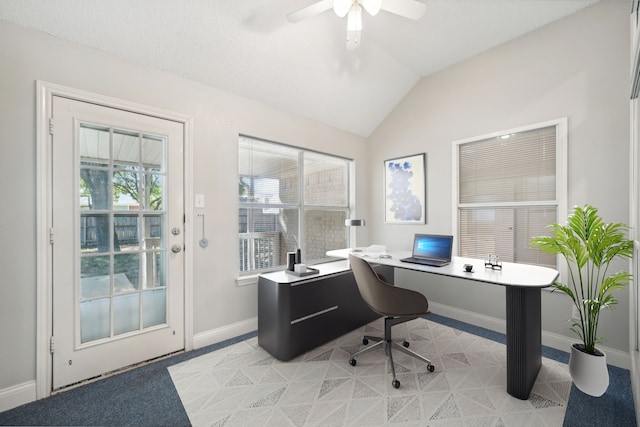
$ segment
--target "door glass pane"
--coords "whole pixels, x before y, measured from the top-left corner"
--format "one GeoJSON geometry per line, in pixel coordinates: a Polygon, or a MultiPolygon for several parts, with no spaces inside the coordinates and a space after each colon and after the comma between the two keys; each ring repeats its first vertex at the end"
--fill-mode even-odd
{"type": "Polygon", "coordinates": [[[114,304],[114,334],[116,335],[132,331],[139,329],[140,317],[139,300],[139,296],[138,292],[133,294],[115,296],[113,300],[114,304]]]}
{"type": "Polygon", "coordinates": [[[140,206],[142,210],[147,210],[158,211],[163,209],[163,202],[164,176],[162,175],[151,173],[145,173],[142,177],[143,181],[142,183],[145,190],[144,198],[141,201],[140,206]]]}
{"type": "Polygon", "coordinates": [[[79,202],[81,210],[107,210],[111,209],[111,188],[109,184],[109,171],[105,169],[96,169],[82,168],[80,171],[80,193],[79,202]]]}
{"type": "Polygon", "coordinates": [[[143,326],[146,328],[157,325],[162,324],[166,322],[166,288],[150,291],[143,292],[143,326]]]}
{"type": "Polygon", "coordinates": [[[143,167],[146,169],[150,169],[155,172],[164,172],[164,159],[165,155],[164,150],[164,141],[160,138],[144,135],[142,144],[143,167]]]}
{"type": "Polygon", "coordinates": [[[79,147],[81,162],[81,166],[89,166],[108,167],[110,158],[110,129],[97,127],[87,124],[81,124],[79,131],[79,147]]]}
{"type": "Polygon", "coordinates": [[[139,134],[121,131],[122,130],[114,130],[113,135],[113,147],[114,167],[119,168],[133,168],[138,167],[140,155],[139,134]]]}
{"type": "Polygon", "coordinates": [[[81,263],[80,279],[81,293],[81,299],[87,299],[105,296],[109,296],[111,292],[110,277],[110,256],[94,256],[82,258],[81,263]]]}
{"type": "Polygon", "coordinates": [[[164,240],[165,236],[163,224],[163,215],[148,215],[144,215],[144,249],[146,250],[159,249],[165,245],[164,240]]]}
{"type": "Polygon", "coordinates": [[[80,301],[80,333],[82,342],[106,338],[166,322],[167,253],[166,248],[166,214],[164,210],[164,196],[166,139],[113,128],[102,128],[91,125],[81,125],[81,133],[84,139],[80,152],[79,174],[80,188],[80,261],[81,266],[80,301]],[[155,289],[154,292],[143,294],[145,289],[155,289]]]}
{"type": "Polygon", "coordinates": [[[119,254],[114,256],[114,293],[130,292],[138,289],[139,279],[139,254],[135,253],[136,254],[119,254]]]}
{"type": "Polygon", "coordinates": [[[126,215],[114,214],[114,245],[115,251],[136,251],[140,249],[139,234],[139,219],[137,214],[133,215],[126,215]]]}
{"type": "Polygon", "coordinates": [[[166,286],[165,278],[167,274],[165,270],[166,266],[165,252],[152,251],[144,254],[143,256],[144,274],[144,278],[142,281],[144,290],[157,287],[166,286]]]}
{"type": "Polygon", "coordinates": [[[94,340],[106,338],[110,336],[110,298],[102,298],[104,299],[85,301],[80,304],[80,319],[81,343],[85,343],[94,340]]]}
{"type": "Polygon", "coordinates": [[[107,236],[109,235],[109,219],[108,215],[104,215],[82,214],[80,220],[80,245],[82,253],[109,252],[110,248],[110,240],[107,236]]]}
{"type": "Polygon", "coordinates": [[[127,211],[138,210],[141,204],[139,196],[140,194],[140,179],[139,174],[133,171],[118,170],[113,172],[113,210],[123,210],[127,211]]]}

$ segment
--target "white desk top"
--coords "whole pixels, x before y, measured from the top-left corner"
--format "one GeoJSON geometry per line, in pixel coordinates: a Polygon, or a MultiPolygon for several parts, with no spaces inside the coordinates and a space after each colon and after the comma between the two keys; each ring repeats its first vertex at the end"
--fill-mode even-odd
{"type": "Polygon", "coordinates": [[[442,267],[434,267],[408,263],[399,260],[411,256],[410,251],[399,251],[389,252],[390,258],[380,258],[381,252],[368,252],[364,249],[358,252],[353,252],[349,249],[340,249],[326,252],[327,256],[346,259],[351,254],[375,263],[406,269],[489,283],[506,286],[527,287],[537,287],[541,288],[550,286],[558,278],[558,272],[550,268],[532,265],[502,262],[502,271],[484,267],[484,260],[458,257],[453,257],[451,263],[442,267]],[[473,264],[473,271],[469,273],[464,271],[463,264],[473,264]]]}
{"type": "Polygon", "coordinates": [[[309,275],[300,277],[293,274],[288,273],[284,270],[261,274],[261,276],[274,282],[284,284],[294,284],[297,282],[313,280],[317,278],[349,271],[350,269],[346,260],[330,262],[314,265],[310,265],[308,266],[319,270],[318,274],[309,275]]]}

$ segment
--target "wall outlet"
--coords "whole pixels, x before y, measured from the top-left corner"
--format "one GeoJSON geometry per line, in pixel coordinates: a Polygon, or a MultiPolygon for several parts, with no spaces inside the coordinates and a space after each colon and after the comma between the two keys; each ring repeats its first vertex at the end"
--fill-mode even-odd
{"type": "Polygon", "coordinates": [[[571,306],[571,318],[575,320],[580,320],[580,315],[577,307],[573,304],[571,306]]]}

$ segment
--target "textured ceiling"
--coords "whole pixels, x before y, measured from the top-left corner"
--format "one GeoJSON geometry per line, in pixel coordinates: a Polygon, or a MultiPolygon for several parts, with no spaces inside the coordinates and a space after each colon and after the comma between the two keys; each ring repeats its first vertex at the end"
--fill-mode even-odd
{"type": "Polygon", "coordinates": [[[313,3],[316,0],[0,0],[0,18],[174,73],[178,75],[364,136],[369,136],[420,78],[593,4],[598,0],[421,0],[427,5],[425,16],[416,22],[383,12],[374,17],[363,14],[362,45],[351,52],[345,48],[346,18],[338,18],[331,10],[296,24],[287,22],[287,14],[313,3]]]}

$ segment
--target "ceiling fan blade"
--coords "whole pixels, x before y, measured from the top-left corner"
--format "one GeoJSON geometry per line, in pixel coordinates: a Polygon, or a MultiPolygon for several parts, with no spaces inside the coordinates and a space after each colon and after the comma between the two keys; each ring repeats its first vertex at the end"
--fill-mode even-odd
{"type": "Polygon", "coordinates": [[[375,16],[381,9],[383,0],[360,0],[360,2],[362,6],[371,16],[375,16]]]}
{"type": "Polygon", "coordinates": [[[333,6],[333,0],[321,0],[311,5],[291,13],[287,15],[287,19],[294,24],[303,20],[314,16],[331,9],[333,6]]]}
{"type": "Polygon", "coordinates": [[[351,9],[353,5],[354,7],[354,1],[352,0],[334,0],[333,3],[333,9],[336,15],[341,18],[347,15],[347,14],[351,9]]]}
{"type": "Polygon", "coordinates": [[[421,18],[425,12],[426,8],[425,4],[416,0],[383,0],[382,5],[382,10],[404,17],[414,20],[417,20],[421,18]]]}

